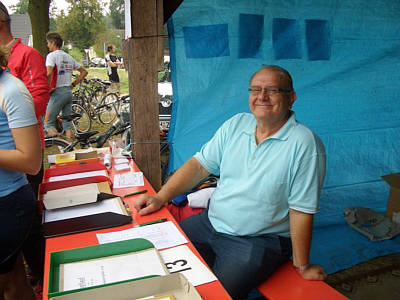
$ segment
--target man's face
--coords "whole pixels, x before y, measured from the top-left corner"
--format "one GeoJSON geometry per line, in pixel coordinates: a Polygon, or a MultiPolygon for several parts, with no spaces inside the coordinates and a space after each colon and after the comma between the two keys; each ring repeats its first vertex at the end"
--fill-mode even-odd
{"type": "Polygon", "coordinates": [[[54,51],[54,45],[55,45],[53,41],[51,41],[47,40],[46,43],[47,46],[50,52],[54,51]]]}
{"type": "Polygon", "coordinates": [[[296,99],[296,95],[294,91],[286,92],[277,90],[279,89],[290,90],[286,78],[277,71],[265,69],[258,72],[253,78],[249,87],[255,90],[262,90],[258,92],[249,93],[249,106],[251,111],[257,120],[258,121],[281,121],[285,119],[294,102],[296,99]],[[266,92],[265,89],[275,90],[275,92],[266,92]]]}

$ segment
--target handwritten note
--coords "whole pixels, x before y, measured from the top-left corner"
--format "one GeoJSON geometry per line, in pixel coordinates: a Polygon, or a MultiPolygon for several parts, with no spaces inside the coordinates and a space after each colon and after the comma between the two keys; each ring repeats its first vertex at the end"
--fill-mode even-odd
{"type": "Polygon", "coordinates": [[[172,221],[165,222],[141,227],[132,228],[125,230],[107,233],[100,234],[96,234],[98,240],[100,244],[125,240],[136,238],[143,238],[148,240],[158,249],[162,249],[179,245],[184,244],[188,242],[186,239],[176,227],[172,221]]]}
{"type": "Polygon", "coordinates": [[[126,173],[118,174],[114,175],[113,187],[116,188],[122,188],[138,186],[144,186],[143,172],[128,172],[126,173]]]}
{"type": "Polygon", "coordinates": [[[67,291],[116,282],[153,275],[165,275],[167,274],[158,254],[155,248],[149,250],[95,259],[64,264],[60,265],[60,269],[63,279],[60,283],[60,291],[67,291]]]}
{"type": "Polygon", "coordinates": [[[179,272],[183,274],[188,280],[190,282],[195,286],[203,284],[217,280],[215,276],[185,244],[181,246],[175,247],[168,249],[160,251],[160,253],[167,268],[170,274],[179,272]]]}

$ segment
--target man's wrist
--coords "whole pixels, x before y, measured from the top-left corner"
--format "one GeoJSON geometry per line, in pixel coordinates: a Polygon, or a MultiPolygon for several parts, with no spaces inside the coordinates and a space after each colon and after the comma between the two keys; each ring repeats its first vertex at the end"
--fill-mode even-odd
{"type": "Polygon", "coordinates": [[[306,264],[298,266],[297,267],[294,263],[293,266],[297,272],[301,273],[305,271],[307,268],[308,270],[309,264],[306,264]]]}

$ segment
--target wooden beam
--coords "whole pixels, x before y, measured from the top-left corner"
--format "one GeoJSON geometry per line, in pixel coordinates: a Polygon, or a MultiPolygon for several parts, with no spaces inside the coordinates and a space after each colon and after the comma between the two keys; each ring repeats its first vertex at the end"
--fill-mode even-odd
{"type": "Polygon", "coordinates": [[[183,1],[184,0],[163,0],[164,13],[163,14],[164,23],[166,23],[168,20],[183,1]]]}
{"type": "Polygon", "coordinates": [[[133,144],[132,149],[135,161],[151,184],[156,191],[160,190],[161,185],[159,120],[158,119],[158,93],[157,89],[158,77],[158,72],[157,72],[159,52],[158,41],[157,0],[131,0],[131,27],[132,37],[124,43],[125,48],[124,52],[128,59],[129,87],[131,100],[131,114],[132,126],[131,133],[133,144]]]}
{"type": "Polygon", "coordinates": [[[163,0],[157,0],[157,32],[158,40],[157,38],[158,47],[157,45],[158,57],[158,71],[160,71],[164,70],[164,32],[163,23],[164,25],[163,18],[163,0]]]}

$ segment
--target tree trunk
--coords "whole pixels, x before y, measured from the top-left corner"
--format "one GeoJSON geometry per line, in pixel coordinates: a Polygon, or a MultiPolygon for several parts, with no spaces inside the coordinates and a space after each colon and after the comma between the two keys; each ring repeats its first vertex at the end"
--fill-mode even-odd
{"type": "Polygon", "coordinates": [[[49,30],[49,12],[50,0],[29,0],[28,10],[31,22],[32,33],[33,39],[33,47],[40,52],[43,56],[47,56],[48,50],[46,44],[46,34],[49,30]]]}

